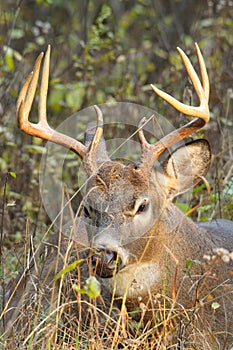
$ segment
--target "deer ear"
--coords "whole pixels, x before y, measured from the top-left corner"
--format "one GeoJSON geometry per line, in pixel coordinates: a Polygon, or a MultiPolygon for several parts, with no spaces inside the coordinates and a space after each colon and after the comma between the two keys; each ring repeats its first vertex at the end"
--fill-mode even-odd
{"type": "Polygon", "coordinates": [[[187,191],[191,188],[198,184],[201,180],[201,176],[204,176],[207,172],[209,168],[211,158],[211,154],[210,147],[208,141],[203,139],[199,140],[193,141],[181,147],[176,150],[170,155],[165,163],[163,168],[166,181],[166,188],[168,196],[171,199],[178,195],[187,191]]]}

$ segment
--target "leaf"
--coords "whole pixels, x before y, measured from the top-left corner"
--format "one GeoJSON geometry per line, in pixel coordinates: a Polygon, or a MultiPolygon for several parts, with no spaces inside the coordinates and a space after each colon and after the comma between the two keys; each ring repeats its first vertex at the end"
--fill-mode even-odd
{"type": "Polygon", "coordinates": [[[86,294],[90,297],[88,298],[95,298],[99,296],[100,294],[101,289],[100,286],[100,282],[94,276],[90,276],[86,281],[86,286],[85,284],[84,289],[86,290],[86,294]]]}
{"type": "Polygon", "coordinates": [[[186,214],[191,208],[190,209],[190,205],[189,207],[188,205],[184,203],[176,202],[175,204],[182,212],[186,214]]]}
{"type": "Polygon", "coordinates": [[[189,269],[190,269],[193,261],[191,260],[193,259],[190,259],[186,260],[186,268],[189,269]]]}
{"type": "Polygon", "coordinates": [[[86,281],[84,288],[79,288],[75,283],[72,287],[76,292],[81,294],[85,294],[91,299],[95,298],[99,296],[101,291],[100,282],[94,276],[90,276],[86,281]]]}
{"type": "Polygon", "coordinates": [[[11,171],[10,173],[9,171],[10,176],[12,176],[15,180],[17,176],[15,172],[11,171]]]}
{"type": "Polygon", "coordinates": [[[220,306],[221,305],[217,302],[213,302],[211,306],[213,310],[215,310],[219,308],[220,306]]]}
{"type": "Polygon", "coordinates": [[[63,84],[54,84],[53,87],[53,89],[51,89],[48,100],[48,106],[50,106],[54,112],[59,111],[60,111],[62,107],[64,104],[64,99],[66,88],[63,84]]]}
{"type": "Polygon", "coordinates": [[[12,39],[19,39],[23,38],[25,34],[24,30],[17,28],[13,28],[15,29],[12,29],[11,33],[12,39]]]}
{"type": "Polygon", "coordinates": [[[198,208],[197,209],[198,212],[202,213],[206,211],[211,209],[211,205],[204,205],[198,208]]]}
{"type": "Polygon", "coordinates": [[[2,158],[0,158],[0,170],[3,172],[7,171],[8,165],[6,161],[2,158]]]}
{"type": "Polygon", "coordinates": [[[5,61],[8,68],[11,72],[15,70],[15,66],[12,53],[12,49],[9,49],[8,47],[5,57],[5,61]]]}
{"type": "Polygon", "coordinates": [[[84,261],[84,259],[78,259],[80,260],[75,260],[74,262],[63,269],[58,273],[56,275],[54,279],[55,279],[55,281],[59,279],[65,274],[71,271],[77,267],[77,265],[78,265],[84,261]]]}
{"type": "Polygon", "coordinates": [[[191,260],[193,261],[193,263],[200,265],[201,265],[201,261],[196,259],[191,260]]]}
{"type": "Polygon", "coordinates": [[[226,205],[225,208],[227,210],[231,210],[232,209],[233,211],[233,204],[228,204],[230,205],[226,205]]]}
{"type": "Polygon", "coordinates": [[[69,107],[74,111],[78,110],[82,105],[84,96],[85,96],[86,91],[85,87],[81,84],[73,84],[70,90],[67,91],[65,96],[65,100],[68,107],[69,107]]]}
{"type": "Polygon", "coordinates": [[[33,154],[45,154],[46,152],[46,148],[42,146],[36,145],[27,145],[25,146],[24,146],[26,150],[33,154]]]}
{"type": "Polygon", "coordinates": [[[7,207],[12,207],[16,205],[16,201],[12,200],[14,201],[12,201],[8,203],[7,202],[7,207]]]}
{"type": "Polygon", "coordinates": [[[199,260],[195,259],[187,259],[186,262],[186,267],[189,273],[190,273],[191,268],[193,264],[197,264],[201,265],[201,262],[199,260]]]}
{"type": "Polygon", "coordinates": [[[86,294],[85,288],[84,290],[83,288],[81,289],[75,284],[73,284],[72,287],[74,290],[76,292],[80,294],[86,294]]]}

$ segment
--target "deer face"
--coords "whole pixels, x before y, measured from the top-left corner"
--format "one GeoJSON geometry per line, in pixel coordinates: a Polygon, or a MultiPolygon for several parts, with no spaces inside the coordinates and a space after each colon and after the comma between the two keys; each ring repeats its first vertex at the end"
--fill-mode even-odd
{"type": "Polygon", "coordinates": [[[137,164],[127,164],[109,161],[101,166],[97,174],[93,176],[89,179],[86,191],[85,204],[85,214],[88,225],[89,236],[92,246],[99,251],[99,257],[95,256],[95,261],[99,260],[99,266],[97,270],[102,277],[110,277],[117,271],[129,263],[138,259],[139,257],[135,255],[135,252],[131,254],[127,247],[143,235],[149,232],[159,214],[162,201],[162,196],[158,196],[157,201],[153,198],[152,193],[156,192],[154,183],[137,164]]]}
{"type": "Polygon", "coordinates": [[[156,255],[155,247],[158,243],[158,234],[161,228],[163,217],[167,207],[175,196],[186,191],[200,181],[200,177],[206,173],[209,167],[210,151],[207,141],[203,140],[198,140],[176,150],[167,160],[162,168],[154,168],[149,174],[140,164],[115,162],[109,161],[103,164],[95,175],[91,176],[87,184],[84,206],[85,218],[87,225],[90,244],[97,252],[93,259],[100,277],[111,277],[117,272],[126,266],[140,262],[153,260],[156,255]]]}

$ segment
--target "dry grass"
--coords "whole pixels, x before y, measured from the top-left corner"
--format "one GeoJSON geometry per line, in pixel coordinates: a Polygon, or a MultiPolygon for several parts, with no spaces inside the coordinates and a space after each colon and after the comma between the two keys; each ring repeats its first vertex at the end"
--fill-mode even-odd
{"type": "MultiPolygon", "coordinates": [[[[91,350],[104,349],[139,349],[155,349],[160,350],[167,349],[218,350],[229,349],[219,345],[224,343],[223,339],[227,337],[227,327],[225,334],[220,334],[213,326],[217,316],[218,306],[224,309],[221,296],[227,296],[227,285],[219,286],[219,299],[213,299],[211,292],[201,298],[201,292],[205,291],[206,281],[206,274],[193,280],[192,288],[196,288],[195,292],[198,297],[195,304],[189,308],[185,308],[177,302],[166,297],[166,284],[164,288],[164,295],[150,295],[149,301],[141,300],[139,304],[140,308],[131,312],[127,311],[124,299],[121,304],[117,298],[113,300],[106,290],[102,290],[101,296],[91,299],[86,295],[75,292],[72,287],[74,283],[83,288],[86,280],[93,272],[87,252],[63,237],[52,236],[48,241],[40,246],[31,257],[30,268],[26,269],[21,280],[15,283],[12,299],[6,306],[4,313],[5,331],[4,328],[0,339],[0,346],[5,349],[87,349],[91,350]],[[63,275],[60,280],[55,282],[54,277],[56,273],[76,259],[81,257],[85,259],[77,268],[63,275]],[[16,312],[9,311],[13,306],[16,312]]],[[[222,252],[216,252],[215,256],[207,259],[208,272],[222,261],[222,252]]],[[[231,295],[228,299],[231,303],[231,295]]]]}

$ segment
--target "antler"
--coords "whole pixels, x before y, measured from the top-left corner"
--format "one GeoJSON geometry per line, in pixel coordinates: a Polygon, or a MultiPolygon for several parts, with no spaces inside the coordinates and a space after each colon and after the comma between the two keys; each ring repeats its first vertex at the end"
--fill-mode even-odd
{"type": "Polygon", "coordinates": [[[144,118],[139,125],[139,138],[142,148],[142,156],[141,160],[142,166],[147,168],[150,172],[157,158],[169,147],[200,129],[208,122],[210,117],[208,104],[209,96],[209,81],[203,57],[197,43],[195,43],[196,50],[201,72],[202,84],[201,83],[196,72],[186,54],[178,47],[177,49],[182,59],[200,101],[200,105],[196,107],[186,105],[178,101],[174,98],[156,87],[152,84],[151,86],[154,92],[161,97],[177,110],[189,116],[198,117],[195,119],[178,129],[167,135],[153,145],[149,144],[146,140],[142,129],[143,125],[146,121],[144,118]]]}
{"type": "Polygon", "coordinates": [[[28,120],[36,90],[42,60],[44,56],[43,52],[38,56],[33,70],[28,77],[21,90],[17,102],[17,112],[19,128],[27,134],[34,136],[65,146],[80,156],[83,160],[85,169],[89,175],[97,170],[96,152],[103,133],[103,118],[101,110],[96,106],[94,106],[97,116],[97,123],[98,125],[91,143],[89,147],[87,147],[80,142],[51,128],[47,121],[46,103],[47,97],[49,76],[50,54],[50,45],[46,51],[42,72],[42,76],[40,89],[39,104],[38,108],[39,120],[36,125],[28,120]]]}

